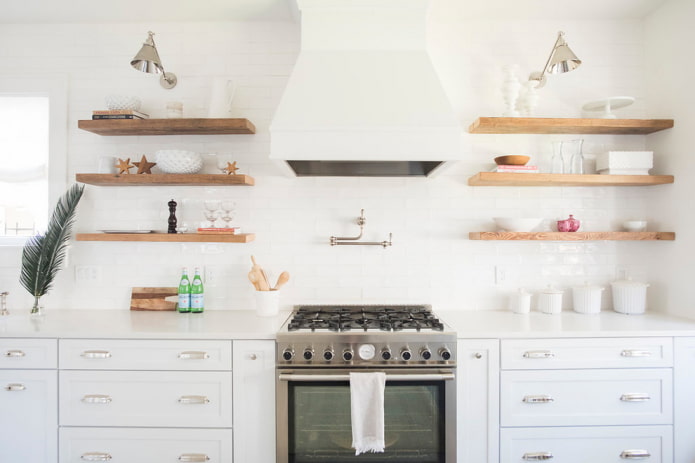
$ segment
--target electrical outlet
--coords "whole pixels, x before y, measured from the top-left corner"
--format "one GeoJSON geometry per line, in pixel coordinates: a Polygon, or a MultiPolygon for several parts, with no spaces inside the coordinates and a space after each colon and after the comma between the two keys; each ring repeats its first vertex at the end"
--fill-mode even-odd
{"type": "Polygon", "coordinates": [[[507,279],[507,270],[504,268],[500,266],[495,266],[495,284],[497,285],[501,285],[505,283],[507,279]]]}
{"type": "Polygon", "coordinates": [[[96,283],[101,281],[101,267],[97,266],[75,266],[75,281],[82,283],[96,283]]]}
{"type": "Polygon", "coordinates": [[[221,269],[217,266],[208,265],[210,266],[204,266],[203,271],[204,282],[206,286],[212,287],[218,285],[219,281],[221,269]]]}

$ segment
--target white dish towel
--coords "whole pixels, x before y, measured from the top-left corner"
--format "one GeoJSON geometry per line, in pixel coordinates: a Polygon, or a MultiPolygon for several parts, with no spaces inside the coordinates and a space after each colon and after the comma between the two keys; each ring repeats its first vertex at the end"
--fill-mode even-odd
{"type": "Polygon", "coordinates": [[[358,373],[350,372],[351,409],[352,435],[352,446],[356,451],[355,455],[368,452],[383,453],[385,448],[384,431],[384,395],[386,376],[384,372],[366,373],[358,373]]]}

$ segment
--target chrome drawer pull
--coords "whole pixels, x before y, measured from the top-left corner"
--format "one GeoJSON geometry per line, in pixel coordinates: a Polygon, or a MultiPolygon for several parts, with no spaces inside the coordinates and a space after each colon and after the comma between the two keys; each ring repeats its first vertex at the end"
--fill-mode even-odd
{"type": "Polygon", "coordinates": [[[622,459],[628,459],[639,460],[651,458],[651,454],[646,450],[641,450],[643,449],[638,450],[632,449],[634,450],[625,450],[621,452],[620,457],[622,459]]]}
{"type": "Polygon", "coordinates": [[[88,452],[83,454],[82,454],[80,458],[85,461],[108,461],[112,459],[111,455],[107,453],[97,452],[88,452]]]}
{"type": "Polygon", "coordinates": [[[22,384],[16,383],[12,383],[7,385],[4,389],[7,391],[22,391],[26,389],[26,387],[22,384]]]}
{"type": "Polygon", "coordinates": [[[554,456],[549,452],[534,452],[530,453],[525,453],[522,458],[524,460],[530,461],[534,461],[549,460],[554,458],[554,456]]]}
{"type": "Polygon", "coordinates": [[[15,358],[19,357],[23,357],[26,355],[25,352],[24,352],[20,350],[7,350],[4,356],[7,357],[11,357],[15,358]]]}
{"type": "Polygon", "coordinates": [[[183,454],[178,457],[178,461],[185,462],[205,462],[210,460],[210,459],[207,455],[203,454],[183,454]]]}
{"type": "Polygon", "coordinates": [[[624,357],[649,357],[653,354],[649,351],[643,350],[630,349],[626,349],[621,351],[621,356],[624,357]]]}
{"type": "Polygon", "coordinates": [[[89,351],[84,351],[81,355],[81,357],[89,359],[103,359],[110,358],[112,354],[108,351],[102,350],[87,350],[89,351]]]}
{"type": "Polygon", "coordinates": [[[620,398],[621,401],[630,402],[642,402],[650,400],[651,398],[648,393],[625,393],[627,394],[622,394],[620,398]]]}
{"type": "Polygon", "coordinates": [[[178,358],[184,360],[194,360],[209,359],[210,357],[207,352],[199,351],[185,351],[178,354],[178,358]]]}
{"type": "Polygon", "coordinates": [[[549,403],[554,402],[554,400],[551,396],[547,395],[529,395],[523,397],[522,401],[526,403],[549,403]]]}
{"type": "Polygon", "coordinates": [[[185,396],[181,396],[178,400],[179,403],[184,404],[206,404],[211,401],[205,396],[195,395],[187,395],[185,396]]]}
{"type": "Polygon", "coordinates": [[[528,351],[524,352],[523,356],[524,358],[535,359],[543,359],[552,358],[556,356],[553,352],[546,350],[536,350],[534,351],[528,351]]]}
{"type": "Polygon", "coordinates": [[[91,395],[86,395],[80,400],[84,403],[97,404],[107,404],[112,402],[112,397],[108,395],[96,394],[91,395]]]}

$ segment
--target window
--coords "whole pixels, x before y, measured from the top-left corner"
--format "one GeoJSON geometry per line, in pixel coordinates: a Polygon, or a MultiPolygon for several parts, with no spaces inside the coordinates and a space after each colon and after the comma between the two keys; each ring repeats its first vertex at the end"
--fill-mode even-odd
{"type": "Polygon", "coordinates": [[[22,245],[28,236],[45,231],[49,215],[57,199],[66,188],[65,126],[66,122],[66,87],[64,78],[0,77],[0,245],[22,245]]]}

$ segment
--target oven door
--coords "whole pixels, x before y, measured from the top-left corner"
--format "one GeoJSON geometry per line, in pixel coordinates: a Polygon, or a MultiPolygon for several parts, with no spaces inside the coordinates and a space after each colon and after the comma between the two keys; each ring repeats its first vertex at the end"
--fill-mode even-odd
{"type": "Polygon", "coordinates": [[[456,448],[455,435],[455,396],[456,386],[455,369],[451,368],[361,369],[359,371],[381,371],[387,373],[384,398],[385,420],[385,453],[365,453],[356,457],[352,444],[350,405],[349,370],[317,369],[278,369],[277,382],[277,463],[337,463],[372,462],[455,463],[456,448]]]}

